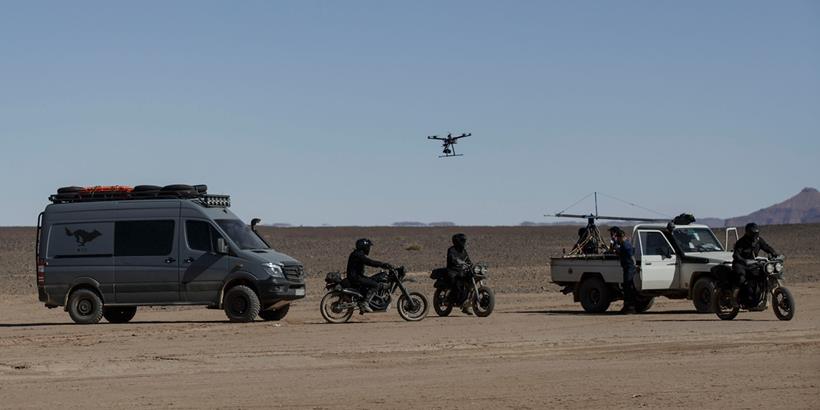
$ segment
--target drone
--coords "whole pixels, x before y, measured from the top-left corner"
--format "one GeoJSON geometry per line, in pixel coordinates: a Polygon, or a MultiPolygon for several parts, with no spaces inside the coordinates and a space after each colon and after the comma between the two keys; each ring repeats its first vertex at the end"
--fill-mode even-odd
{"type": "Polygon", "coordinates": [[[471,136],[471,133],[463,133],[458,136],[454,137],[449,132],[446,138],[435,136],[428,136],[427,138],[431,140],[436,140],[443,141],[442,148],[443,146],[443,154],[438,157],[440,158],[463,156],[463,154],[456,154],[454,146],[459,139],[471,136]]]}

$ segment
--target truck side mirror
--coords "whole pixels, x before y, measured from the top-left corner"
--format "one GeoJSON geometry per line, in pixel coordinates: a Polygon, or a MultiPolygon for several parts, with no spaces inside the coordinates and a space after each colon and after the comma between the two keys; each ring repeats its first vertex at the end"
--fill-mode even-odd
{"type": "Polygon", "coordinates": [[[229,254],[229,248],[224,238],[217,238],[216,246],[216,250],[217,254],[225,255],[229,254]]]}
{"type": "Polygon", "coordinates": [[[261,219],[259,218],[253,218],[251,221],[251,229],[254,231],[256,231],[255,227],[257,227],[255,226],[261,222],[261,219]]]}

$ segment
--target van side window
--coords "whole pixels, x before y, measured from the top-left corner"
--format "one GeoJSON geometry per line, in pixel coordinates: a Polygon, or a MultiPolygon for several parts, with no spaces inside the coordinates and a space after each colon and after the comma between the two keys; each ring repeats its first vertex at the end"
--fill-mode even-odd
{"type": "Polygon", "coordinates": [[[221,238],[221,236],[209,223],[204,221],[188,220],[186,223],[186,235],[188,247],[192,250],[195,250],[207,252],[214,252],[216,249],[216,244],[217,238],[221,238]]]}
{"type": "Polygon", "coordinates": [[[175,222],[172,220],[163,220],[159,221],[119,221],[115,222],[115,256],[165,256],[170,254],[173,250],[173,246],[175,222]]]}

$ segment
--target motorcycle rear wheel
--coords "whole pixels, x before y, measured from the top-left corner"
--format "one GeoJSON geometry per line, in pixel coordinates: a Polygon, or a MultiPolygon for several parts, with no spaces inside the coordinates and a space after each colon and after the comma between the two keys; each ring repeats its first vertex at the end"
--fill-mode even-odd
{"type": "Polygon", "coordinates": [[[329,323],[339,324],[347,322],[352,316],[354,312],[354,308],[350,307],[346,309],[339,306],[342,304],[352,303],[349,296],[340,291],[331,291],[322,298],[320,305],[320,311],[323,318],[329,323]]]}
{"type": "Polygon", "coordinates": [[[780,320],[789,321],[794,317],[796,306],[794,297],[788,289],[784,287],[777,287],[772,293],[772,306],[776,317],[780,320]]]}
{"type": "Polygon", "coordinates": [[[428,301],[423,294],[416,292],[409,292],[409,299],[403,295],[398,299],[398,313],[405,321],[420,321],[427,315],[429,307],[428,301]]]}
{"type": "Polygon", "coordinates": [[[478,291],[473,300],[473,309],[476,316],[481,317],[488,317],[494,310],[495,299],[494,292],[488,287],[483,286],[478,288],[478,291]]]}
{"type": "Polygon", "coordinates": [[[434,296],[433,305],[434,309],[438,316],[442,317],[446,317],[452,312],[453,308],[452,304],[449,301],[449,290],[445,288],[435,289],[434,296]]]}
{"type": "Polygon", "coordinates": [[[722,320],[731,320],[735,318],[739,312],[739,304],[734,299],[732,289],[714,289],[712,300],[712,304],[715,314],[722,320]]]}

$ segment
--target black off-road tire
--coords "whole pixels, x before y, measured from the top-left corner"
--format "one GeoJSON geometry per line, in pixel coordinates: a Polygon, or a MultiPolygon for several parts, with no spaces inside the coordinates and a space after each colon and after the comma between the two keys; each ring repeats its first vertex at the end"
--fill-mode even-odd
{"type": "Polygon", "coordinates": [[[82,324],[95,324],[99,322],[103,315],[103,301],[97,293],[89,289],[82,288],[72,292],[69,298],[67,309],[71,318],[75,323],[82,324]]]}
{"type": "Polygon", "coordinates": [[[610,294],[610,289],[600,276],[595,276],[585,279],[580,285],[578,291],[580,301],[584,310],[589,313],[603,313],[608,309],[612,301],[610,294]]]}
{"type": "Polygon", "coordinates": [[[266,309],[259,312],[259,317],[266,321],[278,321],[283,319],[287,314],[289,310],[290,306],[289,304],[274,310],[270,310],[266,309]]]}
{"type": "Polygon", "coordinates": [[[429,308],[429,304],[426,297],[422,294],[418,292],[409,292],[409,298],[406,298],[405,295],[401,295],[398,300],[397,307],[398,312],[401,318],[407,321],[419,321],[425,318],[429,308]]]}
{"type": "Polygon", "coordinates": [[[635,308],[636,312],[640,313],[644,313],[652,307],[654,303],[654,297],[639,297],[635,304],[635,308]]]}
{"type": "Polygon", "coordinates": [[[473,300],[473,312],[478,317],[487,317],[494,311],[495,299],[494,293],[491,288],[483,286],[478,288],[478,292],[473,300]]]}
{"type": "Polygon", "coordinates": [[[84,189],[83,187],[73,186],[67,186],[69,187],[64,187],[58,188],[57,192],[58,194],[77,193],[83,191],[84,189]]]}
{"type": "Polygon", "coordinates": [[[700,277],[694,284],[692,294],[692,298],[693,304],[698,313],[714,313],[713,300],[713,295],[715,291],[716,283],[714,279],[710,277],[700,277]]]}
{"type": "Polygon", "coordinates": [[[438,316],[443,317],[449,316],[453,309],[452,305],[449,301],[449,290],[445,288],[438,288],[434,291],[433,306],[435,311],[438,316]]]}
{"type": "Polygon", "coordinates": [[[174,184],[162,187],[159,192],[159,196],[163,197],[186,198],[190,198],[197,197],[200,195],[194,187],[189,185],[179,184],[174,184]]]}
{"type": "Polygon", "coordinates": [[[722,320],[733,320],[738,315],[740,308],[737,301],[733,301],[732,290],[730,289],[718,289],[713,292],[712,301],[712,306],[713,312],[722,320]]]}
{"type": "Polygon", "coordinates": [[[110,323],[126,323],[132,320],[135,315],[137,310],[137,306],[128,306],[124,307],[103,307],[103,317],[110,323]]]}
{"type": "Polygon", "coordinates": [[[782,287],[777,287],[772,294],[772,306],[776,317],[780,320],[788,321],[793,318],[796,310],[796,303],[794,298],[789,289],[782,287]]]}
{"type": "Polygon", "coordinates": [[[227,317],[232,322],[253,322],[256,318],[260,311],[260,302],[258,297],[252,289],[244,285],[238,285],[229,289],[225,294],[223,298],[223,307],[227,317]]]}

